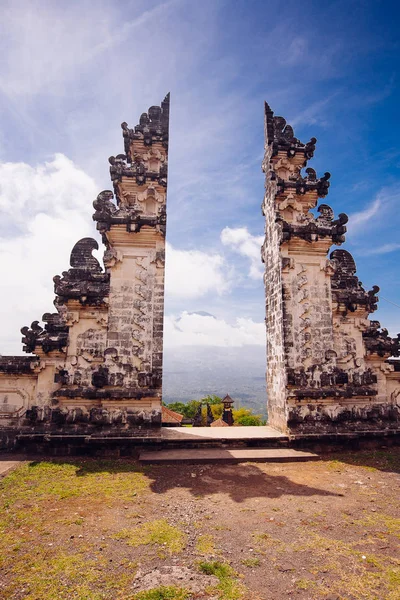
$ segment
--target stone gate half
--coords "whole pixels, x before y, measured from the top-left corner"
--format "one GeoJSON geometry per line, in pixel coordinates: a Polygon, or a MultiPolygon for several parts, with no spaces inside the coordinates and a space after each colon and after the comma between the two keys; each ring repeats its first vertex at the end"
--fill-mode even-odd
{"type": "Polygon", "coordinates": [[[281,117],[277,117],[265,103],[265,154],[262,167],[266,177],[266,191],[262,207],[265,218],[265,239],[262,249],[262,259],[265,264],[268,414],[270,424],[284,431],[309,434],[393,430],[400,429],[400,362],[394,359],[400,355],[400,335],[393,339],[379,323],[368,318],[377,308],[379,287],[375,286],[368,292],[357,278],[355,260],[347,250],[336,249],[327,257],[332,244],[341,245],[345,240],[347,216],[341,213],[336,219],[331,207],[323,203],[319,204],[316,217],[311,211],[328,194],[330,173],[318,177],[314,169],[305,167],[314,154],[316,142],[314,137],[306,145],[294,136],[293,128],[281,117]]]}
{"type": "Polygon", "coordinates": [[[167,175],[168,155],[169,101],[168,94],[160,106],[153,106],[140,117],[139,124],[132,129],[122,123],[125,152],[109,159],[113,191],[102,191],[93,203],[95,211],[93,217],[105,246],[103,269],[91,252],[99,247],[95,239],[85,238],[77,242],[71,252],[70,269],[54,278],[56,313],[43,315],[44,327],[37,321],[22,329],[24,349],[30,356],[0,357],[0,447],[11,447],[18,436],[48,434],[90,434],[96,431],[118,430],[123,433],[147,426],[161,425],[161,400],[167,175]]]}

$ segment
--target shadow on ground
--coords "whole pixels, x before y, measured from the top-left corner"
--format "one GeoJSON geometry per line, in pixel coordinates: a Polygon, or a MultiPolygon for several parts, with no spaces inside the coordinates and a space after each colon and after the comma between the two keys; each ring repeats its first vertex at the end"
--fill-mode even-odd
{"type": "MultiPolygon", "coordinates": [[[[149,481],[149,488],[153,493],[160,494],[172,489],[184,489],[197,498],[221,494],[226,494],[235,502],[240,503],[252,498],[278,498],[289,495],[296,496],[333,496],[340,497],[342,494],[294,482],[289,478],[283,475],[271,475],[264,472],[258,465],[250,463],[244,463],[236,465],[193,465],[143,466],[130,459],[106,460],[87,459],[55,459],[47,462],[65,463],[77,465],[76,477],[82,477],[98,473],[144,473],[149,481]]],[[[35,469],[43,460],[37,460],[30,463],[30,467],[35,469]]]]}
{"type": "MultiPolygon", "coordinates": [[[[184,489],[197,498],[225,493],[235,502],[240,503],[252,498],[278,498],[286,496],[342,496],[342,494],[292,481],[288,476],[269,474],[255,463],[243,463],[236,465],[165,465],[143,466],[133,459],[57,458],[45,458],[41,457],[29,463],[32,468],[43,462],[67,463],[76,465],[76,477],[105,473],[144,473],[148,479],[150,491],[160,494],[173,489],[184,489]]],[[[345,465],[349,465],[387,472],[400,473],[400,447],[394,447],[389,449],[353,451],[325,454],[321,455],[322,461],[332,463],[332,461],[345,465]]],[[[297,462],[297,467],[301,473],[302,464],[297,462]]],[[[284,464],[293,467],[291,463],[284,464]]],[[[30,458],[25,456],[25,461],[30,458]]]]}
{"type": "Polygon", "coordinates": [[[197,465],[196,478],[192,477],[193,466],[175,466],[173,470],[169,467],[169,473],[165,473],[165,467],[155,466],[150,468],[147,476],[153,480],[149,488],[155,493],[163,493],[171,489],[179,487],[188,491],[195,497],[203,497],[218,494],[227,494],[233,501],[240,503],[252,498],[279,498],[286,495],[301,496],[343,496],[341,494],[310,486],[296,483],[284,475],[270,475],[254,464],[247,463],[236,465],[215,465],[201,473],[201,466],[197,465]]]}

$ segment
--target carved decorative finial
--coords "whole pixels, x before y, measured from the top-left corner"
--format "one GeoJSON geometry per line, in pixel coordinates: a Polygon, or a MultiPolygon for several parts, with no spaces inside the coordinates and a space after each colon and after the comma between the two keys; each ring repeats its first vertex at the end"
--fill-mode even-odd
{"type": "Polygon", "coordinates": [[[356,264],[353,257],[348,251],[336,249],[330,254],[330,258],[336,265],[336,269],[332,279],[332,292],[338,303],[343,305],[351,312],[355,312],[358,307],[362,307],[370,313],[377,309],[379,286],[374,286],[372,290],[368,292],[364,289],[356,274],[356,264]]]}
{"type": "Polygon", "coordinates": [[[356,265],[353,256],[348,251],[341,249],[335,249],[331,254],[329,259],[337,261],[337,268],[336,272],[339,276],[339,272],[343,277],[350,278],[354,278],[356,271],[356,265]]]}
{"type": "Polygon", "coordinates": [[[98,261],[92,254],[93,250],[97,250],[99,247],[97,241],[91,238],[83,238],[76,243],[72,250],[70,260],[71,269],[62,273],[62,277],[56,275],[53,279],[55,285],[54,289],[56,294],[55,304],[58,310],[60,306],[64,304],[70,299],[77,299],[83,304],[88,304],[97,305],[102,304],[109,293],[109,274],[103,272],[98,261]]]}
{"type": "Polygon", "coordinates": [[[160,106],[151,106],[146,113],[142,113],[138,125],[131,129],[129,128],[127,123],[123,122],[121,126],[125,143],[125,152],[128,162],[133,162],[130,148],[132,140],[143,140],[145,146],[150,146],[155,142],[161,142],[164,147],[168,147],[169,117],[170,95],[169,92],[165,97],[160,106]]]}
{"type": "Polygon", "coordinates": [[[102,270],[98,261],[92,254],[93,250],[98,250],[99,248],[97,241],[92,238],[83,238],[76,243],[71,252],[70,259],[70,263],[71,267],[85,270],[101,272],[102,270]]]}
{"type": "Polygon", "coordinates": [[[272,144],[273,148],[272,156],[276,156],[279,151],[285,151],[288,157],[292,158],[298,153],[304,154],[305,162],[313,157],[317,139],[313,136],[310,141],[305,144],[295,137],[293,127],[287,123],[283,117],[279,116],[275,116],[269,105],[265,101],[265,135],[267,146],[272,144]]]}
{"type": "MultiPolygon", "coordinates": [[[[114,213],[117,209],[116,205],[112,201],[114,195],[112,191],[108,190],[104,190],[98,194],[97,198],[93,203],[93,207],[95,208],[96,212],[100,214],[100,215],[104,213],[108,215],[114,213]]],[[[94,218],[93,216],[94,220],[99,220],[94,218]]]]}

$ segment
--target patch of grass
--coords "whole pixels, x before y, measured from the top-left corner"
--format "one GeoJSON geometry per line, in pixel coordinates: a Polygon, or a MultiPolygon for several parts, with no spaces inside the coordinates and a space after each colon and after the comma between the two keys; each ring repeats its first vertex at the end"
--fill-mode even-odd
{"type": "Polygon", "coordinates": [[[339,472],[340,473],[344,470],[345,466],[340,460],[334,459],[335,460],[331,460],[326,464],[326,468],[330,470],[339,472]]]}
{"type": "Polygon", "coordinates": [[[252,558],[244,559],[241,561],[244,566],[251,568],[252,568],[260,566],[260,559],[256,557],[252,558]]]}
{"type": "Polygon", "coordinates": [[[200,571],[208,575],[213,575],[217,577],[219,581],[218,588],[219,596],[221,600],[240,600],[244,595],[245,591],[243,585],[235,579],[237,575],[230,565],[217,561],[211,562],[200,562],[199,567],[200,571]]]}
{"type": "Polygon", "coordinates": [[[69,462],[54,461],[32,462],[20,466],[0,481],[0,492],[3,498],[3,505],[5,509],[19,503],[33,507],[48,500],[62,500],[72,498],[86,498],[90,496],[95,502],[103,502],[115,497],[123,501],[133,500],[134,494],[147,488],[148,484],[147,480],[142,469],[132,462],[112,461],[103,460],[93,461],[76,460],[69,462]]]}
{"type": "Polygon", "coordinates": [[[295,582],[296,587],[301,590],[307,590],[316,586],[316,582],[312,580],[304,578],[300,579],[295,582]]]}
{"type": "Polygon", "coordinates": [[[185,600],[190,597],[188,591],[182,588],[172,587],[168,586],[168,587],[163,586],[151,590],[140,592],[134,595],[130,600],[185,600]]]}
{"type": "Polygon", "coordinates": [[[360,526],[364,528],[372,529],[377,528],[381,530],[384,529],[386,530],[380,533],[394,535],[400,538],[400,519],[392,517],[382,513],[376,512],[375,513],[365,514],[364,518],[354,521],[354,524],[360,526]]]}
{"type": "MultiPolygon", "coordinates": [[[[98,583],[100,588],[107,585],[107,581],[98,568],[106,566],[99,560],[93,558],[89,560],[85,553],[68,554],[61,552],[54,552],[50,554],[45,548],[41,547],[30,553],[26,553],[23,560],[15,564],[11,568],[13,575],[12,583],[3,590],[7,597],[14,597],[14,593],[24,590],[24,600],[36,600],[40,598],[45,598],[51,600],[78,598],[96,600],[103,598],[103,594],[94,590],[92,586],[98,583]]],[[[119,586],[115,585],[114,590],[119,586]]]]}
{"type": "Polygon", "coordinates": [[[395,598],[394,594],[398,593],[400,589],[400,567],[391,568],[387,569],[386,573],[389,591],[391,595],[389,600],[394,599],[395,598]]]}
{"type": "Polygon", "coordinates": [[[276,552],[281,552],[285,546],[284,542],[266,532],[261,533],[254,533],[252,536],[256,545],[261,548],[266,547],[273,548],[276,552]]]}
{"type": "Polygon", "coordinates": [[[176,527],[171,526],[165,519],[150,521],[138,526],[133,529],[124,529],[113,536],[116,539],[121,539],[126,541],[128,545],[135,547],[146,545],[157,545],[161,546],[171,554],[178,553],[182,551],[185,545],[186,537],[183,532],[176,527]]]}
{"type": "MultiPolygon", "coordinates": [[[[304,581],[308,587],[313,587],[317,590],[320,597],[333,592],[340,595],[345,587],[348,596],[356,600],[375,600],[380,597],[386,600],[399,600],[398,594],[400,578],[400,561],[391,557],[374,555],[368,552],[359,550],[360,541],[350,542],[325,537],[309,531],[303,541],[290,544],[290,548],[295,551],[309,553],[318,566],[317,571],[311,568],[309,572],[315,575],[322,571],[329,571],[334,577],[328,589],[323,583],[312,580],[299,580],[296,585],[300,586],[304,581]],[[343,571],[343,565],[346,565],[346,572],[343,571]]],[[[362,544],[366,545],[369,540],[363,540],[362,544]]]]}
{"type": "MultiPolygon", "coordinates": [[[[130,589],[135,571],[134,567],[125,574],[117,563],[110,571],[105,547],[98,549],[98,542],[88,544],[81,536],[72,536],[69,527],[83,526],[86,519],[81,512],[81,507],[89,506],[92,513],[102,514],[105,506],[118,507],[121,503],[136,502],[135,493],[139,497],[148,489],[149,483],[144,471],[132,461],[78,460],[60,460],[25,463],[0,480],[0,568],[4,569],[7,576],[0,593],[6,598],[19,597],[22,591],[24,600],[71,600],[97,600],[121,597],[120,593],[130,589]]],[[[85,538],[91,535],[85,531],[85,538]]]]}
{"type": "Polygon", "coordinates": [[[206,555],[215,554],[216,550],[213,537],[210,535],[200,535],[196,543],[196,550],[200,555],[206,555]]]}

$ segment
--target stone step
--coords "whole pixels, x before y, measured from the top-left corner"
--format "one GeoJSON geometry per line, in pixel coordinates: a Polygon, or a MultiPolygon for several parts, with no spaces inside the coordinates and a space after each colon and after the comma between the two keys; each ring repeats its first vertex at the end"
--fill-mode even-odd
{"type": "Polygon", "coordinates": [[[186,449],[151,451],[142,451],[139,457],[139,461],[143,464],[200,464],[204,463],[229,464],[234,464],[244,462],[302,462],[319,460],[319,456],[314,453],[286,448],[258,448],[238,449],[232,448],[228,449],[214,448],[207,449],[186,449]]]}
{"type": "Polygon", "coordinates": [[[289,441],[283,440],[268,440],[264,439],[256,440],[216,440],[208,440],[198,440],[194,441],[190,440],[163,440],[158,448],[160,451],[165,450],[185,450],[228,449],[260,449],[266,449],[285,448],[289,446],[289,441]]]}

